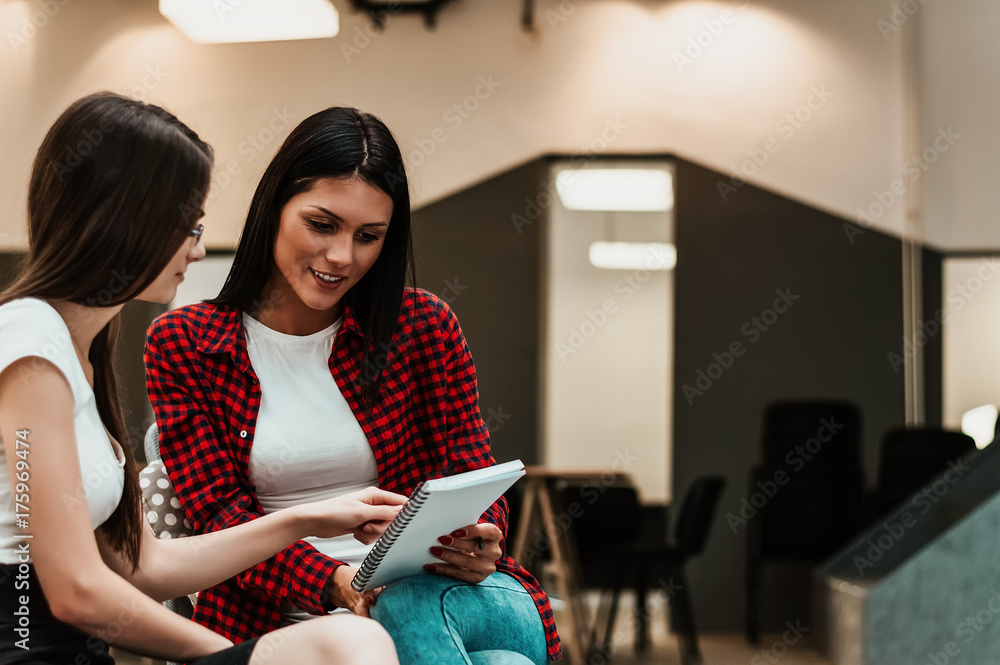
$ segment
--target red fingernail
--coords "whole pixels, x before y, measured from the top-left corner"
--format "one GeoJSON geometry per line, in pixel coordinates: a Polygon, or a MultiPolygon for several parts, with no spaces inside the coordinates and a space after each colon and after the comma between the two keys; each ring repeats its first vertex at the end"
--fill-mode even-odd
{"type": "Polygon", "coordinates": [[[453,538],[449,536],[442,536],[438,538],[439,542],[444,545],[447,546],[451,545],[453,541],[453,538]]]}
{"type": "Polygon", "coordinates": [[[443,555],[443,549],[438,547],[431,547],[430,550],[431,554],[436,557],[439,557],[443,555]]]}
{"type": "Polygon", "coordinates": [[[458,538],[462,538],[466,537],[467,534],[466,530],[462,529],[458,529],[458,530],[453,531],[451,535],[458,538]]]}
{"type": "Polygon", "coordinates": [[[365,597],[365,600],[366,604],[370,606],[374,604],[374,599],[371,597],[365,597]]]}
{"type": "Polygon", "coordinates": [[[435,565],[434,565],[429,564],[424,566],[424,569],[428,571],[429,572],[436,572],[437,568],[435,565]]]}

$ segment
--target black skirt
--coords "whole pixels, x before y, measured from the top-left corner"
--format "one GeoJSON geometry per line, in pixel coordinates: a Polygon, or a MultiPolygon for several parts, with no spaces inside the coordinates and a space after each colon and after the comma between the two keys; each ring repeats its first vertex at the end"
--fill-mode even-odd
{"type": "MultiPolygon", "coordinates": [[[[0,564],[0,662],[4,665],[115,665],[107,643],[55,618],[52,614],[32,565],[28,564],[12,565],[0,564]]],[[[190,665],[247,665],[256,642],[256,638],[219,652],[192,661],[190,665]]]]}

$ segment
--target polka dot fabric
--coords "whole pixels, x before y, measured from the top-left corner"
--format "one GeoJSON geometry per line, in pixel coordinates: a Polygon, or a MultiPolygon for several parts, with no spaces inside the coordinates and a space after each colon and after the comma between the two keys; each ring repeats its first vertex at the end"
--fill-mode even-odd
{"type": "Polygon", "coordinates": [[[162,461],[156,460],[148,464],[139,474],[139,481],[144,499],[144,507],[147,519],[157,537],[163,539],[180,538],[191,534],[191,525],[184,517],[179,500],[175,496],[162,461]]]}

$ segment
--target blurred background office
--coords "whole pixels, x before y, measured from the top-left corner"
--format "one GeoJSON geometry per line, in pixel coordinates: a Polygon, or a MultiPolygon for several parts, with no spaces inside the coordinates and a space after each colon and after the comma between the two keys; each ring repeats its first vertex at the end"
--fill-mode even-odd
{"type": "MultiPolygon", "coordinates": [[[[398,137],[412,189],[418,284],[447,300],[462,321],[479,373],[482,411],[499,461],[518,457],[536,467],[555,517],[571,517],[548,531],[522,510],[527,551],[541,532],[537,569],[561,606],[574,662],[697,660],[696,630],[678,614],[695,616],[705,662],[788,656],[785,662],[987,662],[1000,657],[1000,626],[987,593],[1000,587],[1000,558],[972,547],[956,560],[943,554],[977,539],[996,546],[1000,520],[988,455],[1000,394],[1000,280],[999,169],[998,5],[970,0],[399,0],[317,0],[318,14],[296,23],[312,2],[286,0],[270,20],[251,21],[266,0],[0,0],[0,272],[9,277],[25,247],[25,198],[31,160],[44,133],[68,103],[104,88],[163,105],[199,132],[215,148],[216,166],[204,221],[209,258],[191,269],[174,306],[215,295],[225,276],[256,181],[292,126],[331,104],[356,106],[380,116],[398,137]],[[615,563],[655,560],[645,583],[622,574],[626,603],[637,608],[602,637],[609,607],[582,593],[585,612],[570,617],[577,586],[612,589],[617,580],[592,577],[587,569],[598,550],[615,563]],[[944,568],[961,571],[939,591],[915,599],[913,590],[944,568]],[[906,505],[928,487],[926,522],[906,527],[906,505]],[[631,636],[638,623],[653,628],[652,646],[636,655],[631,636]],[[897,488],[888,451],[899,449],[911,475],[897,488]],[[688,611],[668,583],[685,567],[688,611]],[[705,532],[685,531],[679,515],[692,487],[689,515],[705,532]],[[978,471],[946,476],[947,462],[961,459],[978,471]],[[947,439],[978,406],[964,423],[974,439],[947,439]],[[555,536],[563,536],[571,551],[553,557],[555,536]],[[969,642],[961,620],[981,615],[969,642]],[[590,517],[567,513],[575,495],[590,517]],[[907,606],[919,620],[896,620],[907,606]],[[572,569],[571,585],[552,568],[572,569]],[[794,503],[815,512],[781,512],[794,503]]],[[[150,423],[140,360],[145,326],[162,308],[133,304],[121,353],[135,449],[150,423]]]]}

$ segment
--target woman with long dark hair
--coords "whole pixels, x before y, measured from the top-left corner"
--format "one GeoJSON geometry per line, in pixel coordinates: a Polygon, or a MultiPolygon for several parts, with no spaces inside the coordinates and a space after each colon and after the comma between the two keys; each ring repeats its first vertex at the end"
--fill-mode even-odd
{"type": "MultiPolygon", "coordinates": [[[[153,323],[146,342],[147,382],[159,429],[161,454],[188,520],[197,532],[213,531],[303,501],[324,498],[369,485],[409,495],[422,480],[492,465],[487,427],[480,416],[475,368],[456,316],[442,300],[413,286],[409,191],[403,160],[393,135],[378,118],[353,108],[333,107],[312,115],[295,128],[278,150],[255,191],[229,277],[217,299],[171,311],[153,323]]],[[[354,593],[349,582],[369,549],[340,538],[303,540],[273,558],[200,595],[194,619],[236,641],[340,608],[376,618],[390,631],[402,663],[542,663],[561,654],[549,603],[536,581],[502,550],[507,528],[507,505],[501,497],[479,520],[427,544],[437,561],[427,572],[390,585],[379,595],[354,593]]]]}
{"type": "Polygon", "coordinates": [[[213,535],[157,541],[143,515],[136,468],[130,449],[119,444],[125,435],[113,357],[122,306],[131,299],[169,303],[189,264],[203,258],[201,214],[212,166],[212,151],[192,130],[161,108],[105,92],[78,100],[59,117],[44,139],[33,164],[28,193],[29,250],[19,277],[0,296],[0,452],[8,469],[0,481],[0,663],[11,664],[109,665],[109,643],[152,657],[209,664],[284,663],[396,663],[390,637],[370,621],[330,619],[323,624],[279,632],[239,645],[164,608],[158,601],[211,586],[271,556],[303,537],[352,534],[364,543],[374,540],[405,498],[373,488],[320,503],[304,504],[213,535]]]}

